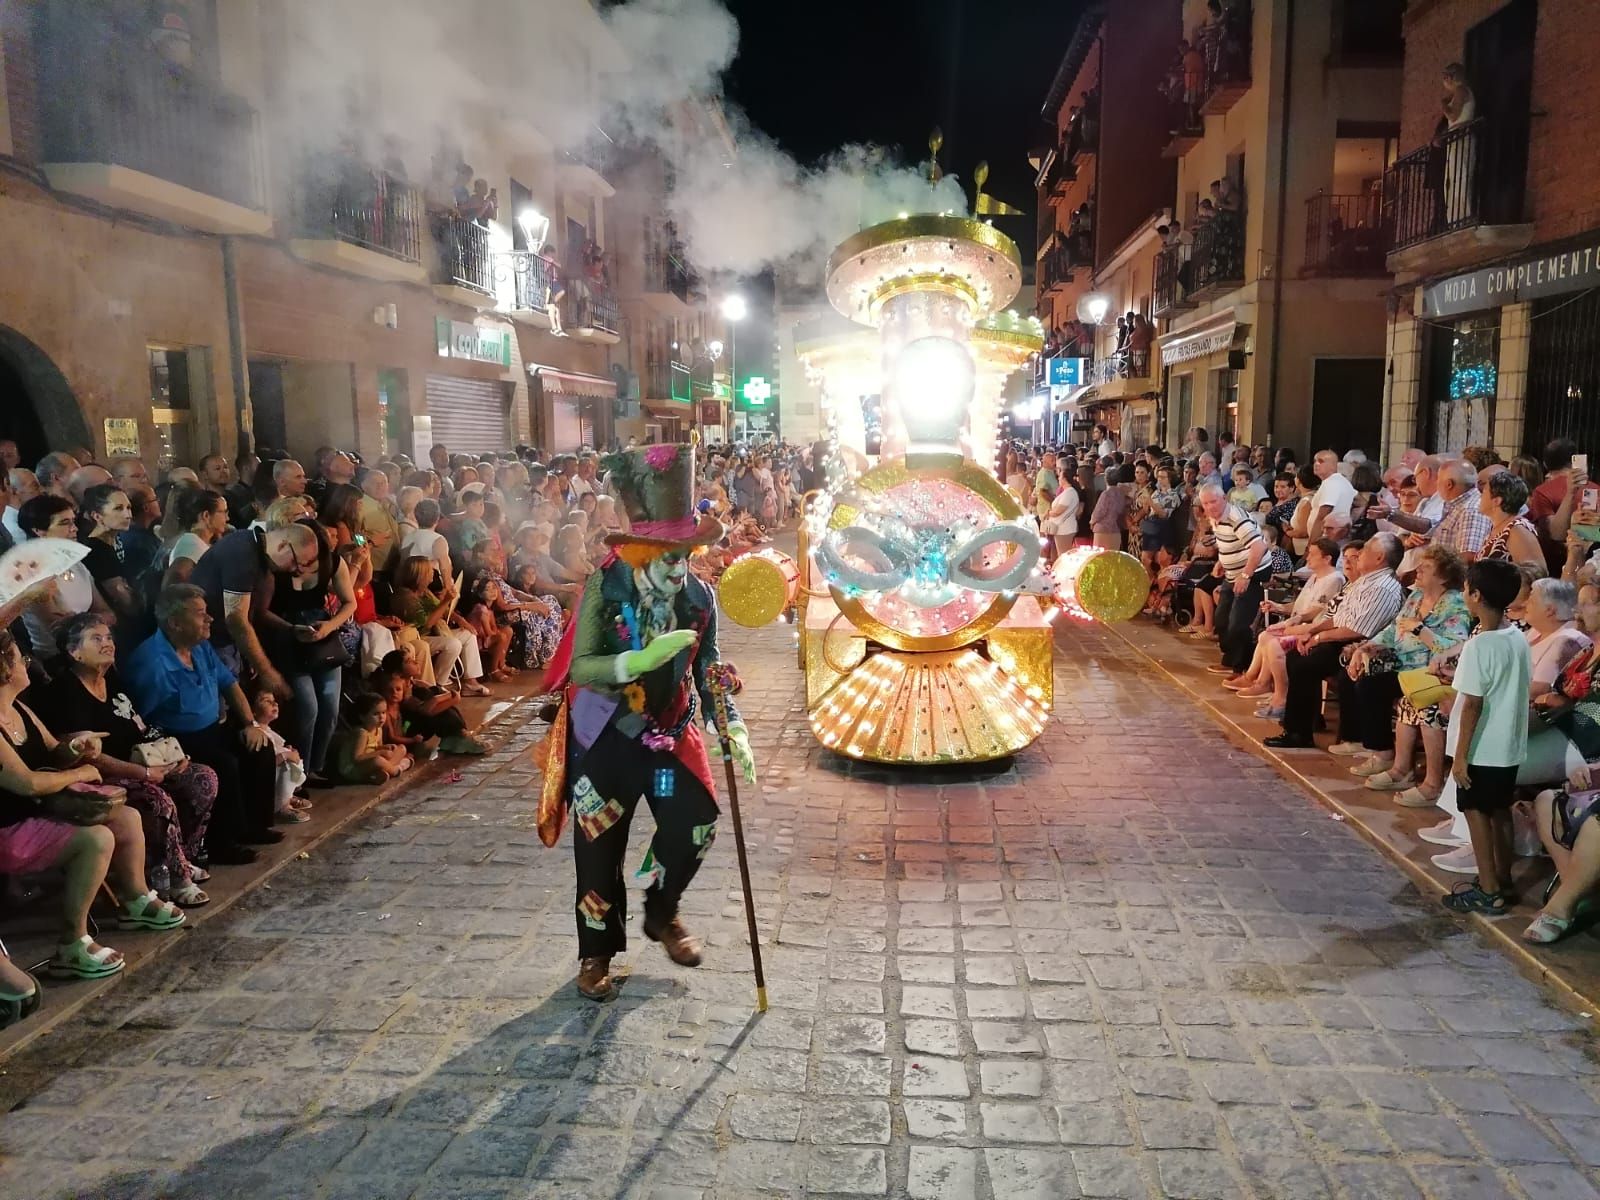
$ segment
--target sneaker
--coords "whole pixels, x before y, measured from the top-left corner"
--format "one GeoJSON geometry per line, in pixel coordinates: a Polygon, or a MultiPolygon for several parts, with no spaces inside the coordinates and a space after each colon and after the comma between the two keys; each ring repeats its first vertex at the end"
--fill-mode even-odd
{"type": "Polygon", "coordinates": [[[1468,844],[1453,833],[1455,821],[1454,817],[1449,817],[1436,825],[1419,830],[1418,836],[1425,841],[1437,845],[1449,847],[1456,847],[1468,844]]]}
{"type": "Polygon", "coordinates": [[[1232,676],[1234,675],[1233,669],[1223,664],[1218,664],[1208,665],[1205,669],[1207,672],[1215,675],[1232,676]]]}
{"type": "Polygon", "coordinates": [[[1367,748],[1358,742],[1337,741],[1328,747],[1328,752],[1337,756],[1350,757],[1368,753],[1367,748]]]}
{"type": "Polygon", "coordinates": [[[1268,704],[1258,707],[1254,712],[1254,716],[1259,719],[1281,721],[1285,714],[1285,708],[1281,706],[1275,706],[1268,704]]]}
{"type": "Polygon", "coordinates": [[[1502,916],[1511,912],[1510,903],[1505,893],[1490,893],[1482,889],[1478,880],[1474,878],[1471,882],[1457,885],[1450,894],[1442,899],[1443,906],[1456,913],[1478,913],[1488,916],[1502,916]]]}
{"type": "Polygon", "coordinates": [[[1445,853],[1432,856],[1431,862],[1441,870],[1454,874],[1467,875],[1475,875],[1477,871],[1475,857],[1470,844],[1465,844],[1445,853]]]}

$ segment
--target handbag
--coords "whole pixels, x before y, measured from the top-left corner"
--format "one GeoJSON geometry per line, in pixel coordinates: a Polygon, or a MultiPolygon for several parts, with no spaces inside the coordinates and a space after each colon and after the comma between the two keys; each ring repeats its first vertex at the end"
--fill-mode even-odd
{"type": "MultiPolygon", "coordinates": [[[[304,642],[290,634],[280,640],[290,672],[312,674],[349,666],[352,660],[337,631],[313,642],[304,642]]],[[[304,609],[293,623],[298,626],[326,621],[330,615],[326,607],[304,609]]]]}
{"type": "Polygon", "coordinates": [[[1403,694],[1416,710],[1420,711],[1439,704],[1455,695],[1455,689],[1427,670],[1414,669],[1397,672],[1397,678],[1403,694]]]}
{"type": "Polygon", "coordinates": [[[126,802],[126,789],[116,785],[85,783],[74,783],[56,794],[93,804],[94,808],[88,811],[65,813],[51,812],[54,818],[70,824],[87,827],[104,824],[115,810],[126,802]]]}
{"type": "Polygon", "coordinates": [[[132,749],[130,757],[135,764],[148,768],[174,766],[182,762],[186,755],[181,745],[175,737],[165,736],[137,744],[132,749]]]}

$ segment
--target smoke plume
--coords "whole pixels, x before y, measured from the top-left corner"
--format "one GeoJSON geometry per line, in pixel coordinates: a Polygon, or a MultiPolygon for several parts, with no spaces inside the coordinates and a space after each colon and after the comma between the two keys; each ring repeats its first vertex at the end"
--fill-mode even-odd
{"type": "Polygon", "coordinates": [[[417,180],[438,176],[442,164],[490,143],[489,131],[524,118],[560,148],[579,150],[599,142],[655,147],[672,166],[675,183],[666,203],[692,262],[706,274],[746,275],[772,265],[812,278],[834,244],[860,228],[903,212],[966,211],[966,196],[954,176],[930,186],[923,169],[897,162],[876,146],[846,145],[820,163],[800,163],[759,130],[726,97],[722,79],[738,53],[738,24],[718,0],[632,0],[595,13],[584,0],[465,0],[449,6],[425,0],[287,0],[293,30],[284,77],[268,83],[285,90],[297,132],[320,150],[356,140],[370,158],[399,156],[417,180]],[[674,115],[685,103],[719,104],[737,146],[733,155],[708,123],[689,136],[674,115]],[[617,63],[596,63],[598,84],[592,83],[580,22],[603,21],[619,49],[617,63]]]}

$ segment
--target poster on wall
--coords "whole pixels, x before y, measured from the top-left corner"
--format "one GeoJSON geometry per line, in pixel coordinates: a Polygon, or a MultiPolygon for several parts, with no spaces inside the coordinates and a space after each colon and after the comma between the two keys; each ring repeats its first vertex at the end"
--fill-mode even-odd
{"type": "Polygon", "coordinates": [[[413,448],[413,462],[424,464],[431,462],[431,450],[433,442],[431,413],[412,413],[413,448]]]}
{"type": "Polygon", "coordinates": [[[140,452],[138,420],[130,418],[104,418],[105,453],[108,460],[117,457],[138,457],[140,452]]]}

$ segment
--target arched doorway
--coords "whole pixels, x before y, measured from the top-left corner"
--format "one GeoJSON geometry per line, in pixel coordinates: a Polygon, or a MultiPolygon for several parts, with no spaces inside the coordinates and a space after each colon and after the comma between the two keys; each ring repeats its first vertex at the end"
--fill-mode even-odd
{"type": "Polygon", "coordinates": [[[16,441],[22,464],[33,464],[50,451],[72,445],[95,446],[77,401],[64,375],[40,348],[12,328],[0,325],[0,437],[16,441]]]}

